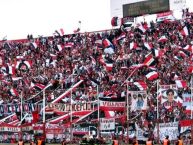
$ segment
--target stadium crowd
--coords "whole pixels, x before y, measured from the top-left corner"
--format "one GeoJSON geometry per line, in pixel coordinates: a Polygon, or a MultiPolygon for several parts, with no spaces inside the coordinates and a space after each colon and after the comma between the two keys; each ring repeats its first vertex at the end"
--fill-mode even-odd
{"type": "MultiPolygon", "coordinates": [[[[187,12],[185,18],[173,21],[167,20],[157,23],[152,21],[150,24],[143,22],[135,26],[127,27],[123,25],[118,29],[95,32],[83,33],[79,33],[68,35],[56,35],[52,37],[46,37],[42,36],[34,39],[32,35],[28,35],[28,39],[24,40],[4,41],[0,42],[0,55],[1,59],[0,68],[0,100],[1,104],[5,105],[10,103],[15,104],[20,102],[20,96],[29,103],[35,103],[41,100],[42,94],[37,93],[50,83],[55,84],[46,91],[46,98],[48,103],[52,101],[80,80],[85,80],[73,93],[73,101],[78,102],[93,101],[97,99],[97,84],[99,87],[99,97],[104,98],[123,99],[127,94],[127,90],[132,91],[147,90],[148,106],[147,110],[143,111],[140,116],[135,119],[138,125],[152,135],[157,121],[157,78],[160,85],[176,84],[176,79],[186,83],[185,87],[178,87],[178,96],[182,99],[182,94],[191,92],[190,88],[190,84],[193,67],[192,65],[193,39],[193,15],[187,12]],[[152,78],[148,78],[147,73],[156,72],[156,77],[152,78]],[[127,77],[129,82],[128,89],[126,83],[127,77]],[[135,82],[142,84],[140,88],[135,82]],[[186,29],[187,33],[182,32],[186,29]]],[[[190,118],[190,114],[186,112],[186,108],[180,103],[172,104],[172,108],[168,109],[159,101],[159,111],[160,117],[159,122],[170,122],[182,120],[190,118]]],[[[60,103],[70,103],[70,94],[60,101],[60,103]]],[[[130,113],[130,118],[135,117],[139,110],[135,110],[130,113]]],[[[124,114],[124,111],[116,113],[118,117],[124,114]]],[[[1,118],[8,116],[8,113],[0,114],[1,118]]],[[[6,121],[11,122],[13,117],[6,121]]]]}

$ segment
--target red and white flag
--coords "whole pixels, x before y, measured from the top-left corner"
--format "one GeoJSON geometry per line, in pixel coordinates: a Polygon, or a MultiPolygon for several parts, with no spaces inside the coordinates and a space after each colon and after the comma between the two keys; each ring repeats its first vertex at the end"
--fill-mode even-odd
{"type": "Polygon", "coordinates": [[[8,74],[15,75],[15,67],[8,65],[8,74]]]}
{"type": "Polygon", "coordinates": [[[186,88],[187,86],[187,82],[183,80],[175,80],[176,84],[178,88],[186,88]]]}
{"type": "Polygon", "coordinates": [[[67,48],[71,48],[75,45],[74,44],[73,42],[70,42],[66,43],[64,47],[67,48]]]}
{"type": "Polygon", "coordinates": [[[108,71],[112,71],[113,67],[113,63],[105,63],[105,70],[108,71]]]}
{"type": "Polygon", "coordinates": [[[91,56],[90,56],[92,64],[95,65],[96,65],[96,60],[91,56]]]}
{"type": "Polygon", "coordinates": [[[186,36],[190,35],[189,34],[188,29],[186,26],[180,31],[181,35],[186,36]]]}
{"type": "Polygon", "coordinates": [[[143,64],[149,66],[154,62],[154,59],[152,53],[150,53],[145,56],[145,60],[144,60],[143,64]]]}
{"type": "Polygon", "coordinates": [[[102,46],[102,40],[96,40],[95,43],[96,44],[100,46],[102,46]]]}
{"type": "Polygon", "coordinates": [[[144,42],[144,46],[149,50],[151,50],[153,47],[152,43],[148,42],[144,42]]]}
{"type": "Polygon", "coordinates": [[[15,88],[11,88],[13,89],[10,89],[10,92],[12,96],[19,96],[19,94],[15,88]]]}
{"type": "Polygon", "coordinates": [[[111,118],[115,117],[115,112],[113,111],[104,111],[105,115],[105,118],[111,118]]]}
{"type": "Polygon", "coordinates": [[[159,49],[153,49],[154,56],[157,57],[162,57],[164,55],[164,51],[159,49]]]}
{"type": "Polygon", "coordinates": [[[142,92],[142,90],[146,90],[147,88],[147,84],[143,81],[136,81],[138,82],[134,82],[134,86],[135,84],[142,92]]]}
{"type": "Polygon", "coordinates": [[[64,48],[60,45],[57,45],[56,51],[57,50],[58,51],[62,51],[63,49],[64,48]]]}
{"type": "Polygon", "coordinates": [[[159,75],[158,72],[153,71],[149,73],[146,75],[146,78],[151,81],[157,79],[159,75]]]}
{"type": "Polygon", "coordinates": [[[105,39],[102,41],[104,48],[110,47],[108,46],[112,46],[112,44],[108,39],[105,39]]]}
{"type": "Polygon", "coordinates": [[[62,36],[64,35],[64,31],[62,27],[60,30],[61,37],[62,36]]]}
{"type": "Polygon", "coordinates": [[[187,45],[182,49],[189,51],[189,52],[193,52],[193,48],[192,45],[187,45]]]}
{"type": "Polygon", "coordinates": [[[144,33],[147,31],[148,27],[147,25],[143,25],[141,24],[137,27],[144,33]]]}
{"type": "Polygon", "coordinates": [[[121,33],[121,34],[116,40],[118,41],[125,38],[126,36],[126,34],[125,33],[121,33]]]}
{"type": "Polygon", "coordinates": [[[130,50],[138,48],[137,47],[137,43],[135,42],[131,42],[130,45],[130,50]]]}
{"type": "Polygon", "coordinates": [[[36,42],[32,42],[31,44],[32,48],[36,49],[38,46],[36,42]]]}
{"type": "Polygon", "coordinates": [[[158,42],[165,42],[169,39],[167,39],[166,36],[161,36],[158,40],[158,42]]]}
{"type": "Polygon", "coordinates": [[[28,68],[29,70],[32,66],[32,61],[24,61],[24,63],[28,68]]]}

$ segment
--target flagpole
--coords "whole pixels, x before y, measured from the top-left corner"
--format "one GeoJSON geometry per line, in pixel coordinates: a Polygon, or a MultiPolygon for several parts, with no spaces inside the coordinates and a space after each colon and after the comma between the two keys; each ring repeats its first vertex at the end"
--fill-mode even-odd
{"type": "Polygon", "coordinates": [[[71,97],[70,102],[70,139],[72,142],[73,137],[73,133],[72,122],[72,90],[71,88],[71,92],[70,99],[71,97]]]}
{"type": "Polygon", "coordinates": [[[46,137],[46,133],[45,122],[46,118],[45,117],[45,88],[43,91],[43,137],[45,142],[46,137]]]}
{"type": "Polygon", "coordinates": [[[97,84],[97,92],[98,106],[98,128],[97,135],[99,139],[100,137],[100,106],[99,93],[99,86],[97,84]]]}
{"type": "Polygon", "coordinates": [[[159,99],[158,96],[159,98],[158,92],[159,94],[159,80],[157,80],[157,131],[158,145],[160,140],[159,133],[159,99]]]}
{"type": "Polygon", "coordinates": [[[127,103],[126,101],[127,107],[126,106],[127,111],[126,109],[127,115],[126,114],[127,118],[127,142],[129,145],[129,107],[128,94],[128,82],[127,80],[126,89],[127,89],[126,92],[126,99],[127,103]]]}
{"type": "Polygon", "coordinates": [[[192,92],[193,83],[192,80],[193,82],[192,78],[192,74],[191,77],[191,108],[190,106],[191,112],[191,131],[192,141],[193,143],[193,108],[192,107],[193,103],[193,99],[192,92]]]}
{"type": "Polygon", "coordinates": [[[193,119],[193,108],[192,107],[193,103],[192,90],[193,84],[192,83],[193,79],[192,81],[192,75],[191,78],[191,108],[190,106],[191,110],[191,119],[193,119]]]}
{"type": "Polygon", "coordinates": [[[21,115],[20,120],[20,129],[21,133],[20,131],[21,135],[21,140],[23,138],[22,135],[23,135],[22,132],[22,125],[21,127],[22,123],[23,119],[22,120],[23,116],[22,113],[23,115],[23,91],[21,91],[21,97],[20,95],[21,99],[20,98],[21,102],[21,113],[20,117],[21,115]]]}
{"type": "Polygon", "coordinates": [[[23,115],[22,117],[23,111],[23,94],[22,93],[24,92],[21,92],[21,116],[20,121],[22,121],[22,119],[23,115]]]}

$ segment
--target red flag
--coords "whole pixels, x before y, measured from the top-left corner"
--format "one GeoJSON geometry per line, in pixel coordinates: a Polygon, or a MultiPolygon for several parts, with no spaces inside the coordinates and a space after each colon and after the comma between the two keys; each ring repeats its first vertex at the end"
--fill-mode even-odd
{"type": "Polygon", "coordinates": [[[32,112],[33,120],[32,122],[34,123],[38,122],[39,118],[39,114],[38,111],[34,111],[32,112]]]}

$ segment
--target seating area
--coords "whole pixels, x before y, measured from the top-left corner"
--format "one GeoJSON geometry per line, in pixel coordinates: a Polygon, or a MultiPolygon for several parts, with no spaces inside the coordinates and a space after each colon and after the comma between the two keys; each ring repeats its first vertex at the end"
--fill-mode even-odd
{"type": "MultiPolygon", "coordinates": [[[[130,27],[129,29],[123,26],[117,29],[95,32],[77,33],[73,34],[34,38],[30,34],[27,39],[19,40],[5,40],[0,42],[0,118],[2,119],[11,114],[17,112],[13,106],[19,104],[22,98],[25,103],[35,105],[28,112],[34,111],[36,105],[41,103],[43,96],[41,92],[47,85],[51,84],[51,86],[45,90],[46,103],[52,102],[78,82],[84,80],[81,84],[75,87],[72,92],[57,101],[57,103],[81,103],[94,101],[98,101],[98,96],[103,99],[113,99],[117,101],[129,99],[129,105],[133,106],[132,91],[142,91],[146,92],[146,104],[145,109],[136,109],[135,107],[129,110],[129,118],[134,118],[131,123],[135,123],[146,132],[153,135],[154,129],[157,121],[164,123],[187,120],[191,117],[190,111],[184,103],[184,96],[191,95],[191,81],[193,70],[193,26],[193,14],[189,13],[184,19],[171,21],[164,21],[157,23],[152,21],[150,24],[145,22],[130,27]],[[175,89],[178,100],[173,104],[166,104],[161,102],[163,102],[159,92],[160,88],[168,85],[173,87],[169,89],[175,89]],[[7,107],[10,104],[11,109],[7,107]],[[159,113],[159,119],[156,118],[159,113]]],[[[125,122],[126,110],[117,111],[109,110],[103,110],[100,115],[104,117],[109,117],[106,112],[113,111],[117,122],[121,124],[126,128],[125,122]]],[[[92,115],[83,119],[82,123],[87,120],[96,122],[97,115],[92,115]]],[[[13,117],[4,121],[8,123],[13,121],[17,118],[13,117]]],[[[55,112],[55,114],[48,117],[47,119],[61,116],[55,112]]]]}

